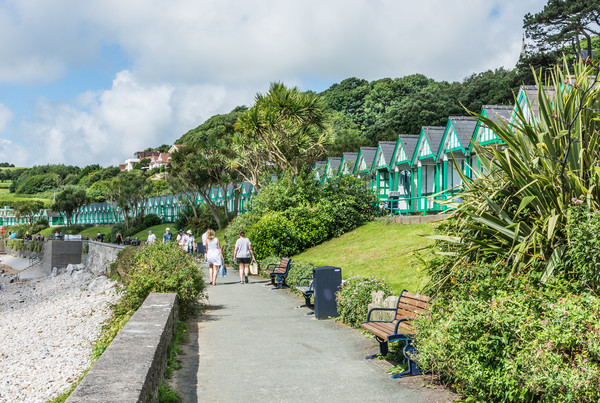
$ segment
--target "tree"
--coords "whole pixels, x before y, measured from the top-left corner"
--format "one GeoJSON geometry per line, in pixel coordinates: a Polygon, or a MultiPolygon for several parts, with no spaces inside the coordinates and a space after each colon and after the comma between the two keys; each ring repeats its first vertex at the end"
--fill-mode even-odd
{"type": "Polygon", "coordinates": [[[429,85],[421,91],[409,94],[382,116],[367,132],[367,136],[373,144],[381,140],[396,140],[399,134],[419,134],[422,126],[445,126],[449,116],[464,114],[464,110],[458,101],[462,87],[460,83],[436,82],[429,85]]]}
{"type": "Polygon", "coordinates": [[[144,210],[148,197],[152,190],[151,185],[142,172],[138,170],[122,173],[112,180],[111,189],[108,195],[109,199],[115,202],[121,210],[127,228],[129,228],[129,217],[131,217],[135,223],[139,223],[143,222],[144,210]]]}
{"type": "Polygon", "coordinates": [[[52,207],[53,211],[65,214],[68,227],[72,224],[72,220],[76,214],[75,211],[80,207],[87,203],[87,197],[86,192],[83,188],[79,188],[74,186],[67,186],[66,188],[56,195],[56,199],[52,207]]]}
{"type": "Polygon", "coordinates": [[[42,201],[34,200],[30,200],[32,201],[19,202],[16,208],[16,214],[17,218],[26,218],[29,225],[33,224],[35,216],[39,211],[43,209],[44,205],[42,201]]]}
{"type": "Polygon", "coordinates": [[[88,187],[86,192],[88,199],[92,202],[105,202],[108,198],[112,184],[111,180],[100,180],[95,182],[88,187]]]}
{"type": "Polygon", "coordinates": [[[592,35],[600,35],[600,5],[599,1],[579,0],[549,0],[542,11],[533,15],[529,13],[525,15],[523,25],[527,37],[533,40],[541,52],[557,50],[566,46],[570,46],[576,55],[581,55],[581,50],[586,50],[588,56],[592,55],[592,35]]]}
{"type": "Polygon", "coordinates": [[[198,142],[188,143],[172,154],[169,169],[169,176],[172,188],[180,192],[180,199],[192,210],[194,217],[198,217],[197,207],[193,198],[194,193],[199,193],[210,210],[219,228],[223,228],[224,224],[220,213],[221,209],[211,197],[211,190],[215,187],[222,187],[232,182],[225,161],[232,156],[226,152],[226,148],[218,148],[219,141],[213,138],[213,141],[202,145],[198,142]]]}
{"type": "Polygon", "coordinates": [[[249,141],[261,146],[265,160],[281,172],[289,170],[295,175],[307,167],[313,165],[315,161],[324,155],[325,148],[330,142],[329,134],[325,129],[326,116],[325,107],[319,96],[309,92],[302,93],[296,88],[287,88],[281,83],[272,83],[267,94],[257,94],[254,106],[239,117],[236,127],[249,141]]]}

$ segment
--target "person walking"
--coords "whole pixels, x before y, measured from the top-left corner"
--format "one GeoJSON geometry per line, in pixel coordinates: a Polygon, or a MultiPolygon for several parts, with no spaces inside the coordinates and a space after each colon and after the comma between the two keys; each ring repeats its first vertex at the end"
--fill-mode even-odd
{"type": "Polygon", "coordinates": [[[123,242],[123,238],[121,233],[119,232],[117,232],[115,236],[115,241],[117,245],[121,245],[123,242]]]}
{"type": "Polygon", "coordinates": [[[201,236],[202,244],[203,251],[202,251],[204,259],[206,260],[206,256],[207,250],[206,245],[208,233],[211,229],[209,228],[201,236]]]}
{"type": "Polygon", "coordinates": [[[156,240],[156,238],[155,234],[153,234],[152,230],[149,230],[148,233],[149,234],[147,238],[147,244],[149,245],[153,244],[156,240]]]}
{"type": "Polygon", "coordinates": [[[167,227],[166,230],[165,234],[163,234],[163,243],[166,244],[172,241],[172,233],[170,232],[170,228],[167,227]]]}
{"type": "Polygon", "coordinates": [[[183,229],[180,229],[178,234],[176,238],[176,241],[181,249],[184,250],[185,250],[186,239],[186,234],[185,234],[183,229]]]}
{"type": "Polygon", "coordinates": [[[216,238],[214,230],[210,229],[207,232],[207,236],[206,249],[207,251],[206,256],[207,262],[209,265],[209,280],[212,285],[216,285],[216,281],[218,274],[219,267],[223,264],[224,266],[224,261],[222,252],[220,244],[218,238],[216,238]]]}
{"type": "Polygon", "coordinates": [[[187,231],[186,244],[186,250],[189,254],[193,254],[194,252],[196,241],[195,243],[195,238],[192,234],[192,231],[190,230],[187,231]]]}
{"type": "Polygon", "coordinates": [[[236,242],[234,252],[234,260],[236,260],[239,265],[240,283],[248,283],[248,276],[249,264],[254,260],[254,256],[250,241],[245,235],[245,231],[240,229],[239,233],[239,237],[236,242]]]}

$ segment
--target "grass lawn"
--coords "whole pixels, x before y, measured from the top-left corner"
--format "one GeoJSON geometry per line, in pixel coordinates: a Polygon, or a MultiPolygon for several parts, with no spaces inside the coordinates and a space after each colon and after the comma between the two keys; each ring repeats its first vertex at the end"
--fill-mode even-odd
{"type": "Polygon", "coordinates": [[[134,239],[138,236],[140,241],[146,241],[148,237],[148,231],[151,230],[156,235],[157,241],[162,241],[162,237],[165,232],[166,234],[166,228],[170,228],[174,240],[177,235],[178,228],[177,230],[172,223],[168,224],[161,224],[150,227],[135,234],[130,238],[134,239]]]}
{"type": "Polygon", "coordinates": [[[97,236],[98,232],[105,235],[110,234],[112,227],[110,226],[98,226],[96,227],[92,227],[86,228],[82,231],[79,234],[83,237],[95,238],[97,236]]]}
{"type": "Polygon", "coordinates": [[[433,224],[427,224],[407,225],[388,223],[384,221],[373,221],[351,232],[312,248],[292,258],[297,261],[310,262],[317,266],[334,266],[342,268],[342,277],[347,278],[358,275],[382,277],[394,290],[397,295],[403,288],[413,292],[420,291],[428,279],[421,270],[423,264],[412,252],[430,244],[434,241],[420,236],[433,234],[433,224]]]}
{"type": "Polygon", "coordinates": [[[51,199],[43,197],[37,196],[29,196],[17,195],[13,193],[9,193],[8,187],[4,188],[1,186],[5,183],[0,183],[0,207],[3,207],[5,205],[12,205],[21,201],[26,201],[39,200],[43,202],[45,208],[50,207],[51,199]]]}

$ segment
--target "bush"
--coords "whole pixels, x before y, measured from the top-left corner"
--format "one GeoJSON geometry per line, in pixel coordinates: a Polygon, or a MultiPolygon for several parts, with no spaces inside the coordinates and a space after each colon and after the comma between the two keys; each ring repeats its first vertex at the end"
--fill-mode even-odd
{"type": "Polygon", "coordinates": [[[587,208],[581,205],[574,205],[569,208],[567,215],[567,222],[566,229],[568,241],[568,248],[566,251],[561,268],[555,272],[556,274],[572,283],[574,282],[580,285],[579,289],[582,290],[589,287],[598,292],[600,289],[600,214],[589,212],[587,208]]]}
{"type": "Polygon", "coordinates": [[[32,234],[36,234],[49,227],[49,223],[47,218],[41,218],[32,224],[30,229],[30,233],[32,234]]]}
{"type": "Polygon", "coordinates": [[[123,235],[126,229],[126,225],[125,222],[118,222],[112,226],[110,236],[111,234],[111,239],[116,239],[116,235],[119,231],[122,235],[124,240],[125,235],[123,235]]]}
{"type": "Polygon", "coordinates": [[[146,228],[161,224],[161,220],[159,216],[155,214],[148,214],[146,215],[145,215],[143,220],[143,224],[146,228]]]}
{"type": "Polygon", "coordinates": [[[554,281],[548,286],[530,282],[528,278],[518,277],[491,280],[491,275],[453,278],[456,290],[451,298],[441,296],[435,300],[428,314],[416,319],[418,358],[419,365],[425,370],[439,373],[461,393],[471,395],[485,401],[598,401],[600,397],[600,343],[597,336],[600,332],[600,301],[597,296],[590,294],[572,295],[554,281]]]}
{"type": "Polygon", "coordinates": [[[251,226],[246,226],[246,232],[252,243],[258,260],[270,255],[281,255],[290,256],[351,230],[371,219],[375,212],[373,208],[376,197],[358,179],[349,177],[332,179],[324,188],[309,175],[304,174],[294,178],[286,175],[277,182],[266,184],[253,202],[251,226]]]}
{"type": "Polygon", "coordinates": [[[54,233],[59,232],[64,235],[65,234],[78,234],[83,231],[85,227],[80,225],[71,225],[73,226],[68,226],[56,227],[53,232],[54,233]]]}
{"type": "Polygon", "coordinates": [[[366,321],[368,310],[368,306],[372,301],[371,291],[383,291],[385,297],[391,295],[392,289],[380,278],[374,277],[354,276],[342,282],[340,289],[336,294],[338,312],[340,321],[352,327],[359,328],[361,322],[366,321]]]}
{"type": "Polygon", "coordinates": [[[286,282],[289,287],[295,292],[295,287],[298,283],[299,279],[303,277],[312,277],[314,265],[310,263],[304,262],[300,262],[292,260],[290,270],[286,278],[286,282]]]}
{"type": "Polygon", "coordinates": [[[252,241],[252,247],[257,260],[261,260],[268,256],[290,256],[301,252],[299,234],[295,227],[293,222],[288,219],[285,213],[281,212],[269,212],[262,216],[254,226],[248,231],[247,235],[252,241]]]}
{"type": "Polygon", "coordinates": [[[178,294],[180,310],[183,316],[193,313],[196,306],[198,296],[204,287],[204,280],[197,263],[192,256],[185,253],[174,244],[165,244],[157,242],[137,250],[135,254],[124,254],[121,262],[125,276],[126,295],[123,300],[123,309],[134,310],[138,308],[150,292],[174,292],[178,294]]]}

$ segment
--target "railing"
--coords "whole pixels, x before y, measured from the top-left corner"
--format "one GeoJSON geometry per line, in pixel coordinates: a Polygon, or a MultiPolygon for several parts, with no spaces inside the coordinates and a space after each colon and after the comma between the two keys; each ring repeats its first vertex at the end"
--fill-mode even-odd
{"type": "Polygon", "coordinates": [[[415,197],[403,196],[392,197],[388,196],[383,197],[379,197],[379,208],[377,214],[378,217],[416,214],[424,214],[430,212],[443,212],[452,208],[444,204],[447,201],[451,200],[456,196],[456,192],[448,191],[449,192],[427,194],[415,197]]]}

